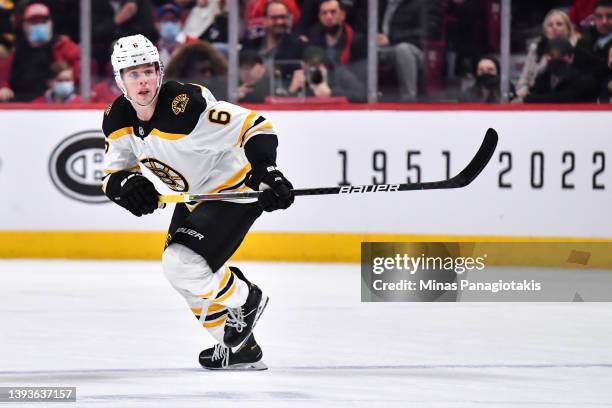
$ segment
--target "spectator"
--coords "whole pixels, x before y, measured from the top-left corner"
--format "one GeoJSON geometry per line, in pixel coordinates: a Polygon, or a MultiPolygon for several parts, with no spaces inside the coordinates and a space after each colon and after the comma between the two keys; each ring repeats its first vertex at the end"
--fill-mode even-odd
{"type": "Polygon", "coordinates": [[[549,40],[556,38],[567,38],[572,45],[576,45],[580,37],[578,33],[574,30],[573,26],[567,14],[561,10],[553,9],[545,16],[542,28],[542,35],[536,40],[529,45],[528,54],[519,80],[517,84],[517,95],[521,98],[527,95],[530,87],[534,84],[536,75],[545,70],[547,65],[547,59],[543,56],[549,40]]]}
{"type": "Polygon", "coordinates": [[[257,38],[243,41],[243,49],[257,51],[263,59],[265,64],[274,72],[273,77],[275,82],[273,88],[276,95],[285,95],[287,87],[291,80],[294,71],[302,68],[301,58],[302,59],[304,44],[297,36],[289,33],[290,27],[290,19],[289,10],[285,4],[278,0],[271,0],[267,5],[265,9],[265,31],[264,36],[257,38]]]}
{"type": "Polygon", "coordinates": [[[276,60],[301,60],[304,44],[299,38],[289,33],[290,27],[290,16],[288,7],[281,0],[271,0],[267,5],[265,9],[265,29],[264,36],[249,40],[243,41],[243,49],[258,51],[266,63],[276,60]]]}
{"type": "Polygon", "coordinates": [[[41,96],[33,100],[34,103],[63,104],[79,103],[81,100],[80,96],[75,93],[75,84],[72,69],[68,64],[62,61],[52,63],[50,69],[52,77],[47,81],[48,89],[43,96],[41,96]]]}
{"type": "Polygon", "coordinates": [[[261,56],[256,52],[247,50],[240,53],[240,59],[239,64],[240,86],[238,90],[238,99],[240,102],[255,103],[263,103],[266,96],[270,95],[270,91],[271,83],[269,74],[266,65],[261,56]]]}
{"type": "Polygon", "coordinates": [[[219,4],[221,0],[197,0],[194,7],[190,11],[185,21],[183,30],[187,36],[194,38],[200,38],[213,23],[221,8],[219,4]]]}
{"type": "Polygon", "coordinates": [[[608,58],[608,72],[607,76],[603,82],[601,88],[600,94],[598,99],[599,103],[612,103],[612,48],[610,48],[608,58]]]}
{"type": "MultiPolygon", "coordinates": [[[[246,14],[247,24],[249,20],[267,16],[266,15],[266,10],[270,0],[247,0],[246,5],[246,14]]],[[[295,25],[299,22],[301,15],[300,8],[296,1],[297,0],[278,0],[286,7],[289,14],[290,24],[295,25]]]]}
{"type": "Polygon", "coordinates": [[[14,53],[10,55],[10,67],[8,75],[8,83],[0,83],[0,101],[14,100],[19,101],[30,101],[43,94],[47,89],[46,82],[51,76],[50,67],[53,62],[64,61],[71,66],[77,82],[80,68],[80,48],[67,37],[54,35],[50,11],[46,5],[39,3],[33,3],[24,8],[22,31],[17,39],[14,53]]]}
{"type": "Polygon", "coordinates": [[[612,44],[612,0],[597,0],[594,11],[594,18],[595,24],[584,31],[583,36],[577,43],[575,53],[575,65],[579,70],[590,73],[598,80],[602,80],[606,75],[608,69],[607,62],[608,52],[612,44]]]}
{"type": "Polygon", "coordinates": [[[160,37],[154,25],[152,7],[150,0],[109,0],[116,8],[114,19],[116,27],[115,37],[117,38],[130,35],[141,34],[153,42],[157,42],[160,37]]]}
{"type": "Polygon", "coordinates": [[[380,62],[394,67],[399,80],[400,100],[406,102],[415,101],[417,97],[419,73],[422,69],[423,59],[422,45],[427,38],[438,35],[432,32],[432,28],[439,28],[439,24],[435,24],[436,20],[442,18],[437,14],[440,8],[441,0],[381,0],[379,4],[381,11],[379,15],[380,31],[377,38],[380,62]]]}
{"type": "Polygon", "coordinates": [[[340,64],[344,65],[361,60],[367,59],[367,44],[365,36],[353,30],[345,21],[345,10],[340,0],[323,0],[319,2],[318,22],[308,33],[308,39],[310,44],[321,47],[324,51],[326,60],[334,64],[340,64]]]}
{"type": "Polygon", "coordinates": [[[173,3],[167,3],[158,8],[157,13],[160,39],[157,45],[159,52],[161,61],[163,65],[167,65],[171,59],[185,43],[193,40],[188,39],[186,35],[182,31],[182,23],[180,19],[181,11],[179,7],[173,3]]]}
{"type": "Polygon", "coordinates": [[[199,39],[209,42],[216,48],[224,53],[226,56],[228,52],[227,44],[229,40],[228,25],[228,17],[227,0],[219,0],[218,9],[214,16],[212,24],[200,35],[199,39]]]}
{"type": "MultiPolygon", "coordinates": [[[[114,15],[113,9],[109,1],[91,1],[91,14],[93,18],[91,30],[91,41],[92,74],[95,76],[105,76],[107,71],[107,66],[110,62],[110,54],[108,50],[113,40],[115,32],[114,15]]],[[[66,35],[73,41],[78,44],[80,41],[80,0],[42,0],[41,2],[45,4],[50,8],[53,20],[54,32],[59,35],[66,35]]]]}
{"type": "Polygon", "coordinates": [[[477,65],[476,76],[476,83],[470,88],[466,90],[460,98],[460,102],[475,103],[500,103],[501,101],[500,78],[499,80],[500,67],[499,62],[495,59],[491,57],[485,57],[480,59],[477,65]]]}
{"type": "Polygon", "coordinates": [[[183,82],[196,83],[203,85],[210,89],[221,101],[227,98],[227,61],[223,55],[210,44],[203,41],[198,40],[192,43],[184,45],[171,60],[166,69],[165,75],[169,80],[172,79],[183,82]]]}
{"type": "Polygon", "coordinates": [[[305,54],[306,65],[305,69],[295,71],[290,85],[288,89],[290,94],[320,97],[338,97],[343,96],[352,102],[364,102],[366,98],[365,88],[362,82],[348,69],[344,66],[335,64],[325,60],[324,54],[321,48],[317,47],[307,47],[305,54]]]}
{"type": "MultiPolygon", "coordinates": [[[[340,0],[345,13],[345,22],[349,24],[353,30],[365,35],[367,32],[367,0],[340,0]]],[[[320,0],[300,0],[301,16],[298,25],[294,24],[294,33],[305,38],[309,31],[318,21],[319,8],[320,0]]]]}
{"type": "Polygon", "coordinates": [[[557,38],[549,41],[549,45],[547,49],[548,66],[542,73],[537,76],[534,85],[529,90],[529,94],[523,98],[525,103],[568,103],[593,102],[597,99],[598,83],[592,76],[587,73],[582,73],[575,68],[572,64],[574,60],[574,48],[568,39],[562,38],[557,38]]]}

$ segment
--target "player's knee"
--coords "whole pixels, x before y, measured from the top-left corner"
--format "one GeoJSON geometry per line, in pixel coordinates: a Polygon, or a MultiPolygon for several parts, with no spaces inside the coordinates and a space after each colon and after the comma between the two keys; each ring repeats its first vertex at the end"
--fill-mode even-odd
{"type": "Polygon", "coordinates": [[[174,243],[168,246],[165,250],[162,256],[162,265],[164,273],[169,281],[176,287],[183,287],[185,281],[194,280],[201,280],[209,278],[212,274],[207,262],[203,257],[184,245],[174,243]]]}

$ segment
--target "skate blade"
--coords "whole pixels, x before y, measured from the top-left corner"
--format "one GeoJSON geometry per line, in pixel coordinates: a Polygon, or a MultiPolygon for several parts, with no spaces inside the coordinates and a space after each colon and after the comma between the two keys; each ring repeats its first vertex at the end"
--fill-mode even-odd
{"type": "MultiPolygon", "coordinates": [[[[258,307],[254,323],[251,332],[252,334],[254,331],[254,329],[261,315],[265,309],[267,305],[269,300],[268,296],[262,293],[262,298],[258,307]]],[[[250,336],[249,334],[241,343],[240,343],[236,346],[231,348],[231,349],[233,353],[237,353],[246,342],[250,336]]]]}
{"type": "Polygon", "coordinates": [[[213,371],[259,371],[268,370],[268,366],[262,361],[260,361],[253,363],[245,363],[235,364],[231,366],[227,367],[219,368],[212,368],[204,367],[205,369],[213,371]]]}

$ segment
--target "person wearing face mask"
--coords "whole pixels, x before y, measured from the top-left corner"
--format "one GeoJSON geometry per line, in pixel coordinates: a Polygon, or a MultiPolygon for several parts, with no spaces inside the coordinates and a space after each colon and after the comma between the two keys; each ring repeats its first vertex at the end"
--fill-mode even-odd
{"type": "Polygon", "coordinates": [[[74,92],[76,91],[72,69],[67,63],[60,61],[52,64],[50,68],[52,76],[47,82],[49,88],[44,95],[33,100],[33,103],[64,104],[77,103],[81,102],[81,98],[74,92]]]}
{"type": "Polygon", "coordinates": [[[567,38],[574,47],[580,38],[580,34],[575,31],[572,23],[568,15],[564,12],[557,9],[553,9],[546,14],[542,26],[542,35],[529,44],[527,57],[519,79],[516,85],[518,97],[523,97],[527,95],[529,91],[529,87],[533,86],[536,76],[545,70],[548,61],[545,57],[545,50],[549,41],[555,38],[567,38]]]}
{"type": "Polygon", "coordinates": [[[158,24],[157,22],[160,38],[157,47],[159,51],[161,62],[166,66],[184,44],[193,42],[195,39],[190,38],[185,35],[182,30],[182,24],[180,19],[181,11],[179,7],[172,3],[166,3],[157,10],[158,24]]]}
{"type": "Polygon", "coordinates": [[[579,71],[573,64],[574,60],[574,47],[566,38],[557,38],[550,41],[546,53],[549,62],[546,70],[537,76],[534,84],[529,90],[529,94],[522,99],[526,103],[582,103],[595,102],[598,90],[598,84],[594,77],[588,73],[579,71]]]}
{"type": "Polygon", "coordinates": [[[59,36],[54,34],[50,10],[47,6],[41,3],[32,3],[24,9],[22,17],[22,30],[18,34],[14,51],[10,56],[10,68],[7,76],[8,80],[0,81],[0,101],[7,101],[28,102],[44,94],[47,89],[46,80],[51,77],[50,67],[53,62],[63,61],[70,65],[75,75],[75,81],[78,82],[78,74],[80,70],[80,47],[66,36],[59,36]]]}
{"type": "Polygon", "coordinates": [[[501,99],[500,82],[499,78],[500,66],[498,61],[491,57],[485,57],[480,59],[477,65],[476,77],[476,81],[474,85],[463,93],[460,97],[460,102],[469,103],[500,103],[501,99]]]}

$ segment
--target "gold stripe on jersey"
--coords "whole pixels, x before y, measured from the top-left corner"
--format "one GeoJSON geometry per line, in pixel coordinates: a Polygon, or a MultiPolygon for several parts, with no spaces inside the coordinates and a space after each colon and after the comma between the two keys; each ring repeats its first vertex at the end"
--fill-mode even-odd
{"type": "Polygon", "coordinates": [[[235,292],[237,284],[237,278],[236,278],[232,280],[232,283],[230,289],[226,292],[222,296],[215,298],[215,302],[221,302],[227,299],[235,292]]]}
{"type": "Polygon", "coordinates": [[[245,178],[246,174],[251,170],[251,166],[249,162],[242,168],[223,183],[212,189],[210,192],[215,193],[232,186],[241,180],[245,178]]]}
{"type": "Polygon", "coordinates": [[[103,173],[107,175],[110,174],[115,173],[119,171],[125,170],[139,172],[140,174],[140,170],[141,170],[139,165],[135,165],[127,169],[105,169],[104,168],[103,173]]]}
{"type": "Polygon", "coordinates": [[[170,133],[164,132],[156,128],[153,128],[149,134],[151,136],[155,136],[168,140],[178,140],[183,138],[187,136],[186,134],[170,133]]]}
{"type": "Polygon", "coordinates": [[[227,316],[223,316],[219,318],[212,321],[205,321],[202,325],[206,328],[210,328],[219,326],[225,323],[227,316]]]}
{"type": "Polygon", "coordinates": [[[116,140],[124,136],[130,135],[134,135],[133,127],[126,127],[119,129],[109,134],[107,138],[112,141],[116,140]]]}
{"type": "Polygon", "coordinates": [[[264,129],[272,129],[273,127],[271,123],[269,121],[265,120],[263,123],[256,127],[250,130],[246,133],[242,142],[242,145],[246,144],[246,143],[254,134],[255,133],[264,129]]]}
{"type": "Polygon", "coordinates": [[[225,306],[220,304],[214,303],[209,306],[207,313],[212,313],[221,311],[227,307],[225,306]]]}
{"type": "Polygon", "coordinates": [[[223,290],[222,289],[227,283],[232,273],[227,266],[226,264],[224,267],[225,272],[223,277],[218,287],[219,290],[223,290]]]}
{"type": "MultiPolygon", "coordinates": [[[[208,308],[206,312],[208,316],[209,315],[218,312],[224,311],[226,308],[226,306],[220,304],[212,303],[208,308]]],[[[191,311],[197,316],[201,315],[203,309],[201,308],[191,308],[191,311]]]]}
{"type": "Polygon", "coordinates": [[[250,112],[246,117],[240,132],[238,136],[238,140],[236,141],[235,146],[236,146],[240,145],[244,134],[248,131],[251,126],[253,121],[258,114],[256,111],[250,111],[250,112]]]}

